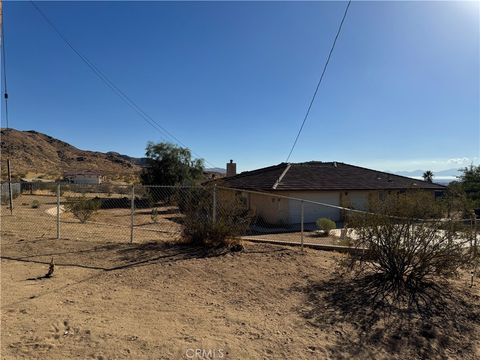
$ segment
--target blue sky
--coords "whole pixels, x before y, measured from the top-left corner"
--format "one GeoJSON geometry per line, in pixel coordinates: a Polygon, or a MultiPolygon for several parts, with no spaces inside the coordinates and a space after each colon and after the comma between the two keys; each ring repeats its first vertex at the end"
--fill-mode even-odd
{"type": "MultiPolygon", "coordinates": [[[[148,114],[211,164],[221,166],[233,158],[241,171],[284,162],[313,93],[345,6],[346,2],[196,2],[38,2],[40,7],[77,49],[104,72],[148,114]]],[[[385,170],[444,169],[478,163],[480,130],[480,68],[479,2],[353,2],[315,102],[291,161],[340,161],[385,170]]],[[[118,152],[142,157],[147,141],[169,140],[146,123],[97,78],[49,27],[29,2],[4,2],[10,126],[22,130],[36,130],[64,140],[82,149],[118,152]]]]}

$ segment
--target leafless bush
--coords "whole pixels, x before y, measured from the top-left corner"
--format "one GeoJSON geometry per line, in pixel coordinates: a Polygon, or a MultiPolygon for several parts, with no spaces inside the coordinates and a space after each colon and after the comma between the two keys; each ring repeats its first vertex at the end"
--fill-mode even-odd
{"type": "Polygon", "coordinates": [[[158,212],[157,208],[153,208],[155,209],[152,209],[151,214],[151,219],[153,223],[157,223],[158,221],[158,212]]]}
{"type": "Polygon", "coordinates": [[[97,199],[89,199],[83,195],[80,197],[68,197],[65,206],[66,211],[70,212],[82,223],[86,223],[99,209],[102,203],[97,199]]]}
{"type": "Polygon", "coordinates": [[[182,206],[184,215],[185,215],[183,232],[184,238],[193,244],[210,247],[223,247],[233,245],[238,237],[246,232],[250,224],[251,216],[244,201],[241,197],[231,194],[232,196],[224,196],[217,198],[214,206],[213,191],[205,191],[202,197],[197,198],[193,202],[190,196],[186,197],[189,201],[184,201],[182,206]]]}
{"type": "Polygon", "coordinates": [[[375,274],[383,279],[385,287],[395,300],[405,296],[410,298],[429,282],[436,277],[446,278],[456,274],[461,267],[466,265],[471,261],[471,257],[466,255],[468,240],[463,232],[457,232],[450,220],[442,219],[443,209],[428,193],[415,192],[416,193],[389,195],[383,200],[370,201],[370,211],[374,214],[354,214],[349,217],[348,222],[353,245],[356,249],[355,255],[351,256],[348,262],[348,266],[364,274],[375,274]],[[428,222],[420,220],[429,218],[428,222]]]}

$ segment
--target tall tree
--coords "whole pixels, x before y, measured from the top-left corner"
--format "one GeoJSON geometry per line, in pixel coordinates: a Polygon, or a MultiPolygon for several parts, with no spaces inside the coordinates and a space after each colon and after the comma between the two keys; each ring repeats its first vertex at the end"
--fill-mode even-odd
{"type": "Polygon", "coordinates": [[[460,214],[462,218],[467,218],[471,212],[473,206],[472,202],[468,199],[463,187],[462,183],[458,181],[451,181],[448,185],[443,197],[442,202],[444,203],[449,217],[460,214]]]}
{"type": "Polygon", "coordinates": [[[428,170],[423,173],[423,177],[424,181],[431,183],[432,183],[434,174],[433,173],[432,171],[428,170]]]}
{"type": "Polygon", "coordinates": [[[472,202],[475,207],[480,207],[480,165],[476,166],[472,165],[469,166],[471,167],[467,167],[462,170],[462,175],[459,176],[460,183],[461,183],[464,190],[468,199],[472,202]]]}
{"type": "Polygon", "coordinates": [[[203,159],[192,159],[191,151],[187,148],[183,148],[173,144],[164,142],[158,143],[148,142],[146,149],[147,165],[144,169],[141,175],[141,180],[143,184],[150,185],[185,185],[197,182],[202,178],[204,167],[204,163],[203,159]]]}

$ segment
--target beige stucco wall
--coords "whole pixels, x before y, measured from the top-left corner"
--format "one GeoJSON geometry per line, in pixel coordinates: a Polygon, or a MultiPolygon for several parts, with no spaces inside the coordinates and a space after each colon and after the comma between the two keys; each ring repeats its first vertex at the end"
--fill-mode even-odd
{"type": "Polygon", "coordinates": [[[289,200],[280,198],[273,195],[263,195],[259,194],[249,193],[248,196],[248,201],[249,207],[253,212],[256,216],[260,216],[265,222],[272,224],[285,224],[289,222],[289,200]]]}
{"type": "Polygon", "coordinates": [[[359,210],[367,210],[369,205],[369,199],[373,196],[378,196],[378,191],[367,191],[341,191],[341,202],[342,206],[351,208],[359,210]]]}
{"type": "MultiPolygon", "coordinates": [[[[330,205],[340,206],[340,192],[336,191],[291,191],[293,192],[284,193],[284,195],[295,198],[307,200],[330,205]]],[[[306,202],[304,204],[304,223],[310,223],[314,222],[319,218],[325,217],[337,221],[341,220],[341,213],[339,209],[306,202]]],[[[301,202],[296,200],[290,199],[289,202],[289,223],[300,223],[301,219],[301,202]]]]}
{"type": "MultiPolygon", "coordinates": [[[[255,193],[243,192],[241,193],[247,200],[247,204],[256,216],[260,216],[265,222],[272,224],[298,224],[301,220],[301,201],[292,199],[279,198],[276,194],[297,199],[302,199],[320,203],[352,208],[359,210],[368,210],[370,198],[379,198],[381,191],[358,190],[356,191],[281,191],[264,195],[255,193]]],[[[339,209],[306,202],[304,204],[304,223],[313,223],[318,219],[324,217],[336,221],[340,221],[344,220],[345,212],[339,209]]],[[[390,191],[384,191],[386,195],[390,191]]]]}
{"type": "MultiPolygon", "coordinates": [[[[298,224],[301,220],[301,201],[296,199],[302,199],[331,205],[340,206],[340,192],[336,191],[326,191],[322,192],[316,191],[292,191],[290,192],[277,192],[278,195],[295,198],[295,199],[284,199],[286,198],[276,197],[274,192],[270,195],[264,195],[248,193],[248,205],[255,215],[260,217],[267,222],[271,224],[298,224]]],[[[304,202],[304,221],[307,223],[315,222],[318,218],[325,217],[337,221],[341,221],[341,210],[317,204],[304,202]]]]}

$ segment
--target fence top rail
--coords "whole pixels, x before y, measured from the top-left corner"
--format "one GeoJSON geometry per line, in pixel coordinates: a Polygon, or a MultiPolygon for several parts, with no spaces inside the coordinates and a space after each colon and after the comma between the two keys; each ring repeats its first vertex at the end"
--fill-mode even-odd
{"type": "MultiPolygon", "coordinates": [[[[37,186],[54,186],[61,185],[59,186],[78,187],[103,187],[108,186],[120,188],[129,188],[133,187],[144,188],[173,188],[177,189],[186,188],[208,188],[208,186],[200,185],[155,185],[133,184],[117,184],[105,182],[97,184],[89,183],[79,183],[57,182],[12,182],[12,184],[23,184],[37,186]]],[[[9,182],[1,182],[0,185],[7,185],[9,182]]]]}
{"type": "Polygon", "coordinates": [[[136,184],[134,185],[129,185],[132,186],[146,188],[171,188],[175,189],[190,188],[208,189],[208,186],[196,185],[150,185],[136,184]]]}

